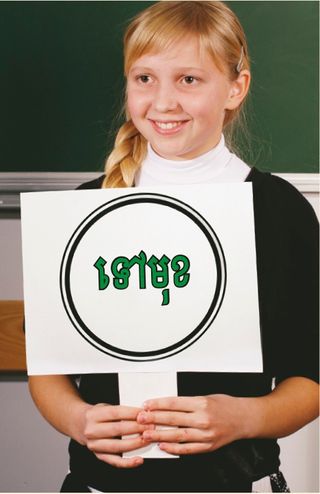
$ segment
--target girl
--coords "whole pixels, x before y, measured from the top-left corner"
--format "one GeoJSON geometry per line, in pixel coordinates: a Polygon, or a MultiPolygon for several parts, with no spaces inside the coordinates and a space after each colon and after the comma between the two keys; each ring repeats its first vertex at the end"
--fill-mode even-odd
{"type": "Polygon", "coordinates": [[[250,84],[249,56],[245,36],[237,18],[223,2],[163,2],[152,5],[135,18],[128,27],[124,40],[126,91],[126,122],[120,129],[112,152],[107,161],[105,176],[86,184],[81,188],[122,187],[153,185],[251,181],[253,186],[259,294],[264,370],[262,374],[178,373],[178,397],[156,398],[149,400],[142,409],[119,405],[117,375],[82,375],[79,390],[68,376],[35,376],[30,378],[31,393],[42,414],[57,429],[70,437],[70,472],[63,486],[62,491],[164,491],[205,492],[224,491],[251,492],[253,481],[279,472],[279,449],[275,439],[292,433],[315,418],[318,412],[317,359],[317,320],[316,268],[317,223],[312,209],[298,192],[283,180],[250,168],[226,148],[223,131],[229,142],[235,123],[239,121],[250,84]],[[161,449],[180,456],[175,460],[124,458],[121,454],[141,447],[149,442],[158,442],[161,449]],[[176,426],[169,430],[156,430],[154,424],[176,426]],[[120,439],[126,434],[138,434],[134,439],[120,439]],[[273,377],[277,386],[272,389],[273,377]]]}

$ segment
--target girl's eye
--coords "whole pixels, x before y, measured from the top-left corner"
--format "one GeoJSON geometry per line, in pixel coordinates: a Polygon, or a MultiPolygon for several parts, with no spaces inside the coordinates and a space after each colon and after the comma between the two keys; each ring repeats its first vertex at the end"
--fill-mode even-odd
{"type": "Polygon", "coordinates": [[[146,75],[142,74],[144,75],[139,75],[137,78],[138,81],[143,83],[144,84],[149,83],[151,79],[150,76],[146,75]]]}
{"type": "Polygon", "coordinates": [[[193,76],[184,76],[183,78],[183,82],[188,85],[191,85],[195,83],[198,79],[193,76]]]}

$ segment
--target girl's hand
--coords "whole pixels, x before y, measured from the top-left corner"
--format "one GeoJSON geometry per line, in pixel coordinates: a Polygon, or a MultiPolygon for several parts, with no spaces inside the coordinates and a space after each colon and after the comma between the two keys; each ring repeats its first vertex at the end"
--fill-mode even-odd
{"type": "Polygon", "coordinates": [[[138,424],[136,420],[137,416],[141,409],[132,407],[122,406],[114,406],[102,404],[92,406],[90,404],[85,410],[83,424],[83,438],[82,443],[95,454],[97,458],[116,467],[127,468],[131,468],[139,466],[143,463],[143,458],[137,456],[130,458],[122,458],[121,453],[130,451],[146,446],[142,438],[142,433],[147,430],[154,427],[152,425],[138,424]],[[139,435],[133,438],[123,439],[121,437],[126,435],[137,434],[139,435]]]}
{"type": "Polygon", "coordinates": [[[144,410],[138,414],[137,419],[138,424],[153,424],[177,427],[169,430],[147,430],[142,433],[143,439],[147,442],[158,442],[161,449],[169,453],[178,455],[202,453],[213,451],[228,443],[241,438],[247,437],[247,421],[252,419],[248,413],[246,399],[224,395],[211,395],[196,397],[174,397],[149,400],[145,403],[144,410]]]}

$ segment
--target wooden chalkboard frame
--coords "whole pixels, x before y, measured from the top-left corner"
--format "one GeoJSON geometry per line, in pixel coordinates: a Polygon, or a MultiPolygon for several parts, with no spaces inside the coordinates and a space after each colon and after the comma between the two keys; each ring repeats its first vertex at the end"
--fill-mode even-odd
{"type": "Polygon", "coordinates": [[[26,372],[26,365],[25,342],[23,327],[23,319],[24,315],[23,302],[22,300],[0,300],[0,372],[26,372]]]}

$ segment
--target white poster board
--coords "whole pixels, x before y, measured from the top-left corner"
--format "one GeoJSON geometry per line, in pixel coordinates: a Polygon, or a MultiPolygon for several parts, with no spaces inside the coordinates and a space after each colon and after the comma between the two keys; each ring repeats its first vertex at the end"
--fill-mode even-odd
{"type": "Polygon", "coordinates": [[[259,319],[254,226],[252,187],[251,183],[126,189],[114,189],[27,193],[21,194],[24,288],[28,374],[73,374],[113,372],[170,372],[175,371],[262,372],[262,360],[259,319]]]}

